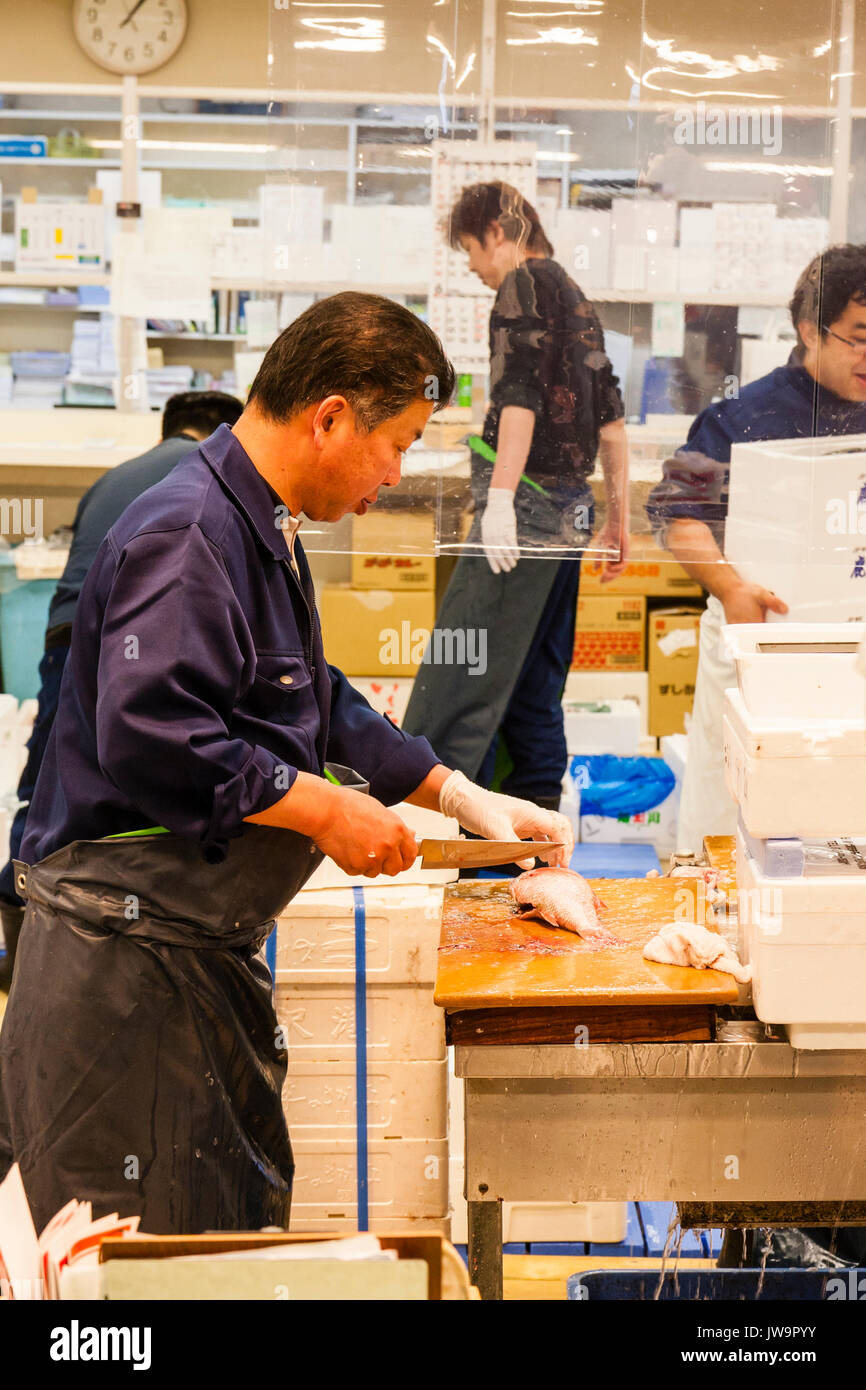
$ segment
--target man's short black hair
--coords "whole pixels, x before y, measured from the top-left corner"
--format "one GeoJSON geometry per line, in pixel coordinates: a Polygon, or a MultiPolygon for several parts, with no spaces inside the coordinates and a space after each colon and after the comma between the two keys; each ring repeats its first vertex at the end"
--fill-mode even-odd
{"type": "Polygon", "coordinates": [[[190,430],[207,438],[222,422],[232,426],[242,414],[243,406],[239,399],[230,394],[217,391],[190,391],[172,395],[166,403],[163,415],[162,436],[165,440],[190,430]]]}
{"type": "Polygon", "coordinates": [[[802,321],[817,324],[822,333],[842,316],[850,300],[866,305],[866,244],[854,244],[849,243],[832,247],[814,258],[799,277],[789,308],[801,353],[805,345],[800,337],[798,325],[802,321]]]}
{"type": "Polygon", "coordinates": [[[455,373],[436,334],[414,313],[385,296],[348,291],[318,301],[297,317],[270,345],[247,398],[265,415],[282,423],[330,395],[343,395],[351,406],[361,429],[368,432],[406,410],[416,399],[430,399],[437,410],[447,404],[454,390],[455,373]]]}

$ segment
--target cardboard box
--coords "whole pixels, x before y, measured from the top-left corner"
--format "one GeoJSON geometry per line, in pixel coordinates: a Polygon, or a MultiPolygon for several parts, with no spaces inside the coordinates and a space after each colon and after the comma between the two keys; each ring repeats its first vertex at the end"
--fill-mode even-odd
{"type": "Polygon", "coordinates": [[[326,586],[322,592],[320,614],[327,660],[348,675],[401,677],[414,675],[417,671],[435,621],[435,596],[431,590],[419,593],[377,589],[359,590],[341,586],[326,586]]]}
{"type": "Polygon", "coordinates": [[[581,566],[580,591],[583,595],[598,594],[640,594],[650,597],[701,597],[703,593],[701,586],[691,578],[670,552],[659,547],[651,535],[631,535],[629,560],[625,573],[602,585],[603,564],[587,557],[581,566]]]}
{"type": "Polygon", "coordinates": [[[592,595],[578,598],[577,627],[572,669],[587,670],[645,670],[644,628],[645,624],[646,600],[641,596],[610,596],[592,595]]]}
{"type": "Polygon", "coordinates": [[[431,512],[378,511],[374,509],[363,517],[354,517],[352,525],[352,584],[354,588],[429,591],[436,589],[434,518],[431,512]]]}
{"type": "Polygon", "coordinates": [[[649,733],[658,737],[685,731],[685,718],[692,710],[698,665],[700,609],[684,607],[673,609],[658,610],[651,615],[648,626],[649,733]]]}
{"type": "Polygon", "coordinates": [[[352,676],[349,681],[353,688],[365,697],[370,705],[379,713],[388,717],[399,726],[405,715],[414,682],[409,678],[368,678],[352,676]]]}

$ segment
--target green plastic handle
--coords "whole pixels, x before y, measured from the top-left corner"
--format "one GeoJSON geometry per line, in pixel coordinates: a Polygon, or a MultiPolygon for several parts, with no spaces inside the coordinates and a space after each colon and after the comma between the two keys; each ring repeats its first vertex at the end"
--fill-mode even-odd
{"type": "MultiPolygon", "coordinates": [[[[497,458],[496,452],[479,436],[469,435],[465,441],[472,451],[477,453],[489,462],[495,463],[497,458]]],[[[549,492],[524,472],[521,476],[521,480],[544,496],[550,496],[549,492]]]]}

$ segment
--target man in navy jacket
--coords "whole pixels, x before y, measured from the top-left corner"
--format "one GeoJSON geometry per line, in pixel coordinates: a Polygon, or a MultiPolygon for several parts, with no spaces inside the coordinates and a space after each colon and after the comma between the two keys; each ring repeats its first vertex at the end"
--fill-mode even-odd
{"type": "Polygon", "coordinates": [[[0,1175],[17,1160],[38,1227],[72,1196],[92,1201],[94,1215],[139,1213],[144,1230],[163,1232],[287,1225],[294,1164],[280,1099],[287,1061],[262,949],[275,918],[326,854],[350,875],[398,875],[417,858],[417,841],[391,805],[404,800],[449,814],[482,838],[547,838],[562,846],[548,857],[567,865],[571,847],[568,821],[558,814],[483,789],[442,765],[425,737],[410,737],[375,712],[325,658],[310,574],[297,534],[302,518],[327,523],[375,504],[379,488],[399,482],[402,455],[453,389],[454,372],[432,330],[400,305],[376,296],[348,292],[312,305],[270,346],[237,425],[221,428],[127,510],[109,533],[89,572],[77,609],[56,719],[28,817],[15,886],[28,901],[0,1044],[0,1175]]]}

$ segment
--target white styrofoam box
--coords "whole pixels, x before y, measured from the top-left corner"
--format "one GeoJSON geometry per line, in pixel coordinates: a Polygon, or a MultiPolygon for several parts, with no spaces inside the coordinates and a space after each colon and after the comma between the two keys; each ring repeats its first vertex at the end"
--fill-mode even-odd
{"type": "Polygon", "coordinates": [[[715,242],[715,213],[713,207],[681,207],[679,217],[679,247],[699,247],[711,252],[715,242]]]}
{"type": "Polygon", "coordinates": [[[782,631],[768,633],[766,624],[736,624],[723,626],[722,637],[728,657],[736,664],[738,684],[746,710],[752,718],[805,721],[820,720],[866,720],[866,680],[857,665],[859,644],[866,640],[866,624],[826,623],[813,624],[789,622],[782,631]],[[784,645],[784,651],[766,650],[774,644],[784,645]],[[851,652],[832,650],[836,646],[855,648],[851,652]],[[826,645],[827,651],[809,650],[826,645]]]}
{"type": "Polygon", "coordinates": [[[774,558],[794,562],[827,557],[834,559],[863,552],[866,547],[866,435],[841,434],[807,438],[739,443],[732,445],[729,486],[728,517],[736,521],[767,525],[774,558]],[[787,540],[787,549],[779,549],[780,539],[787,540]]]}
{"type": "Polygon", "coordinates": [[[755,1012],[762,1021],[787,1025],[792,1045],[815,1048],[866,1048],[866,995],[862,986],[866,975],[866,872],[836,876],[768,878],[760,870],[739,832],[737,838],[738,909],[745,955],[753,970],[752,993],[755,1012]]]}
{"type": "Polygon", "coordinates": [[[635,241],[650,248],[673,247],[676,241],[678,213],[678,205],[676,201],[657,197],[636,197],[634,201],[634,223],[635,241]]]}
{"type": "Polygon", "coordinates": [[[566,743],[568,754],[612,754],[620,756],[633,756],[637,754],[641,734],[639,706],[632,700],[620,700],[582,702],[563,700],[563,708],[566,743]]]}
{"type": "Polygon", "coordinates": [[[726,690],[723,721],[725,780],[749,833],[758,838],[783,838],[866,837],[866,721],[782,721],[750,716],[739,690],[726,690]]]}
{"type": "Polygon", "coordinates": [[[555,257],[571,277],[583,288],[607,288],[609,284],[610,266],[611,213],[604,209],[557,209],[552,226],[552,237],[555,257]]]}
{"type": "MultiPolygon", "coordinates": [[[[382,886],[401,886],[407,884],[435,885],[453,881],[459,877],[457,868],[422,869],[420,858],[408,869],[393,877],[381,875],[375,881],[360,875],[352,877],[343,872],[331,859],[325,858],[307,882],[303,891],[359,886],[370,887],[374,882],[382,886]]],[[[392,808],[418,838],[446,839],[457,837],[461,832],[457,821],[438,812],[418,807],[405,802],[392,808]]]]}
{"type": "Polygon", "coordinates": [[[390,717],[398,726],[402,724],[413,686],[413,678],[347,677],[353,688],[363,695],[370,705],[379,713],[390,717]]]}
{"type": "MultiPolygon", "coordinates": [[[[443,887],[421,885],[381,886],[378,880],[364,887],[366,966],[368,984],[434,984],[443,908],[443,887]]],[[[351,983],[355,974],[355,903],[352,889],[306,890],[296,895],[277,921],[276,983],[351,983]]]]}
{"type": "Polygon", "coordinates": [[[423,282],[428,279],[433,248],[434,227],[429,206],[363,205],[335,205],[331,209],[332,242],[349,263],[351,279],[362,281],[383,281],[393,284],[423,282]]]}
{"type": "MultiPolygon", "coordinates": [[[[447,1077],[445,1060],[420,1062],[370,1062],[367,1072],[367,1131],[369,1139],[445,1138],[447,1131],[447,1077]]],[[[290,1052],[288,1073],[283,1090],[283,1105],[292,1139],[343,1140],[357,1141],[354,1060],[328,1063],[296,1060],[290,1052]]]]}
{"type": "Polygon", "coordinates": [[[647,732],[648,698],[648,675],[646,671],[626,672],[593,672],[571,671],[567,674],[562,701],[575,702],[586,702],[612,700],[629,700],[637,703],[640,711],[640,730],[643,737],[647,732]]]}
{"type": "MultiPolygon", "coordinates": [[[[447,1139],[372,1140],[368,1147],[368,1203],[371,1218],[398,1220],[439,1218],[446,1217],[448,1208],[448,1164],[447,1139]]],[[[332,1222],[353,1218],[357,1229],[357,1186],[356,1147],[353,1141],[325,1141],[301,1138],[292,1142],[295,1164],[291,1210],[291,1229],[304,1229],[300,1222],[315,1220],[332,1227],[332,1222]]]]}
{"type": "Polygon", "coordinates": [[[660,294],[677,292],[679,285],[679,250],[671,246],[653,246],[646,253],[646,289],[660,294]]]}
{"type": "Polygon", "coordinates": [[[677,784],[681,786],[684,778],[688,752],[688,735],[683,733],[663,736],[659,739],[659,752],[667,764],[674,772],[677,779],[677,784]]]}
{"type": "Polygon", "coordinates": [[[634,243],[628,244],[614,244],[613,253],[613,288],[619,290],[644,290],[646,286],[646,262],[647,252],[645,246],[634,243]]]}
{"type": "MultiPolygon", "coordinates": [[[[367,1032],[367,1055],[370,1063],[382,1061],[439,1061],[445,1056],[444,1013],[433,1002],[433,989],[410,985],[380,985],[368,987],[366,994],[367,1032]]],[[[355,1010],[354,991],[351,985],[287,984],[276,987],[276,1009],[278,1021],[284,1030],[288,1054],[297,1061],[344,1061],[355,1056],[355,1010]]]]}
{"type": "Polygon", "coordinates": [[[787,604],[788,612],[782,615],[768,610],[767,620],[769,624],[846,622],[859,623],[866,621],[866,536],[861,554],[864,561],[862,576],[855,556],[811,559],[805,557],[806,542],[783,527],[772,528],[755,522],[729,519],[726,523],[724,548],[725,558],[745,580],[773,591],[787,604]]]}
{"type": "Polygon", "coordinates": [[[701,246],[681,245],[679,249],[677,284],[678,293],[704,293],[712,290],[714,283],[715,260],[712,249],[706,250],[701,246]]]}

